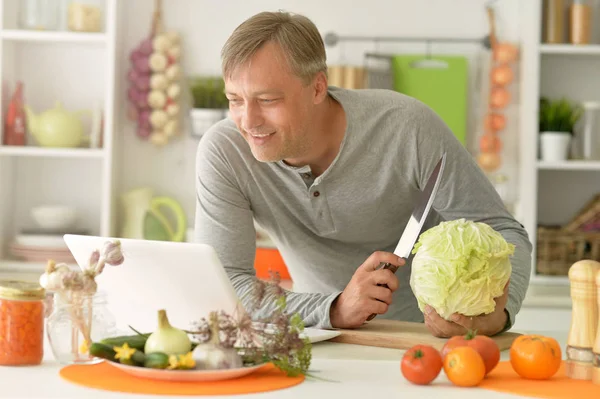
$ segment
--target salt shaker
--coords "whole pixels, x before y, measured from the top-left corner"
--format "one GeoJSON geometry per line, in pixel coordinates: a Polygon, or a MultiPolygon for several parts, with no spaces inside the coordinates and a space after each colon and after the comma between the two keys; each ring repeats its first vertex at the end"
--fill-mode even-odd
{"type": "Polygon", "coordinates": [[[570,267],[568,275],[570,282],[570,287],[572,302],[572,316],[566,351],[566,376],[573,379],[592,380],[593,362],[594,356],[593,349],[597,334],[599,317],[598,310],[598,294],[596,286],[596,277],[600,269],[600,263],[592,260],[582,260],[575,263],[570,267]]]}
{"type": "MultiPolygon", "coordinates": [[[[595,342],[593,348],[593,358],[592,381],[595,384],[600,385],[600,315],[599,317],[595,342]]],[[[600,271],[597,271],[595,280],[597,297],[597,304],[600,310],[600,271]]]]}

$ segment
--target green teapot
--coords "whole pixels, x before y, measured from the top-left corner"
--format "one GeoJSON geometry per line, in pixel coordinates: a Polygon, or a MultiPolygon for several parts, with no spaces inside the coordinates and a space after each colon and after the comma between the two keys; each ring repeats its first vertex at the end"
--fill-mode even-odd
{"type": "Polygon", "coordinates": [[[121,196],[123,211],[122,225],[120,235],[121,238],[128,238],[143,239],[161,241],[170,241],[181,242],[185,240],[187,224],[185,214],[183,208],[175,199],[165,196],[154,196],[153,189],[146,187],[129,190],[121,196]],[[164,213],[165,210],[170,212],[164,213]]]}
{"type": "Polygon", "coordinates": [[[63,107],[62,103],[57,101],[54,108],[49,109],[39,114],[35,114],[31,108],[27,105],[24,106],[28,129],[40,146],[47,147],[73,148],[78,147],[84,142],[84,127],[81,119],[80,114],[91,112],[90,110],[83,110],[71,112],[67,110],[63,107]]]}

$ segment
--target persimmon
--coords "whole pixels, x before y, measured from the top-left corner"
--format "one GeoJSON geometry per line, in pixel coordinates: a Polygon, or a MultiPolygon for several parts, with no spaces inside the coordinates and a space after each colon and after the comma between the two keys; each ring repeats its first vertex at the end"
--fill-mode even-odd
{"type": "Polygon", "coordinates": [[[415,345],[404,353],[401,363],[401,372],[404,377],[412,383],[419,385],[426,385],[432,382],[439,374],[442,368],[442,358],[438,350],[428,345],[415,345]]]}
{"type": "Polygon", "coordinates": [[[510,352],[510,359],[511,365],[515,372],[523,378],[529,379],[542,380],[548,379],[555,375],[559,369],[562,361],[562,354],[560,345],[554,338],[535,334],[525,334],[516,338],[511,345],[510,352]]]}
{"type": "Polygon", "coordinates": [[[485,378],[485,365],[481,355],[473,348],[466,345],[461,347],[457,347],[449,351],[444,358],[443,363],[443,369],[449,380],[455,385],[463,387],[470,387],[477,386],[485,378]]]}
{"type": "Polygon", "coordinates": [[[452,337],[446,342],[441,351],[442,359],[453,349],[457,347],[466,346],[473,347],[480,355],[485,363],[486,375],[496,367],[500,359],[500,350],[496,342],[490,337],[483,335],[477,335],[476,331],[469,331],[466,335],[454,336],[452,337]]]}

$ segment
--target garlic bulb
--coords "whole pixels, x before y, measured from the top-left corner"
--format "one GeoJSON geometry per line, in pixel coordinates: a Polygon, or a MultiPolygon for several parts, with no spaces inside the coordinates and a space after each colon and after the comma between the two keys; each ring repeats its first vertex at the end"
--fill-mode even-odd
{"type": "Polygon", "coordinates": [[[150,116],[150,122],[153,128],[157,129],[161,129],[167,122],[169,118],[168,117],[165,111],[159,110],[153,110],[150,116]]]}
{"type": "Polygon", "coordinates": [[[180,46],[175,46],[173,47],[172,47],[167,50],[167,54],[172,60],[177,61],[180,59],[182,50],[180,46]]]}
{"type": "Polygon", "coordinates": [[[49,291],[57,291],[63,288],[63,275],[71,271],[67,265],[63,263],[57,265],[53,260],[48,260],[45,271],[40,277],[39,280],[40,285],[45,289],[49,291]]]}
{"type": "Polygon", "coordinates": [[[148,103],[152,109],[161,109],[165,106],[167,99],[167,97],[164,92],[157,90],[152,90],[148,95],[148,103]]]}
{"type": "Polygon", "coordinates": [[[165,75],[160,73],[158,74],[153,74],[151,78],[150,79],[150,87],[155,90],[165,90],[168,86],[169,82],[165,75]]]}
{"type": "Polygon", "coordinates": [[[152,71],[156,72],[160,72],[164,70],[167,66],[168,64],[168,60],[166,56],[164,54],[160,53],[154,53],[150,56],[149,60],[149,64],[152,71]]]}
{"type": "Polygon", "coordinates": [[[161,309],[158,313],[158,327],[148,338],[145,344],[144,351],[147,354],[158,352],[168,355],[175,355],[186,354],[191,351],[191,342],[186,332],[180,329],[174,327],[170,324],[165,310],[161,309]]]}
{"type": "Polygon", "coordinates": [[[177,99],[181,92],[181,85],[177,83],[171,83],[167,89],[167,96],[172,99],[177,99]]]}
{"type": "Polygon", "coordinates": [[[179,123],[177,120],[173,119],[167,122],[164,127],[164,133],[167,137],[171,137],[176,136],[179,131],[179,123]]]}
{"type": "Polygon", "coordinates": [[[157,52],[166,52],[171,45],[170,39],[169,39],[167,35],[163,34],[159,34],[154,38],[153,43],[153,49],[157,52]]]}
{"type": "Polygon", "coordinates": [[[177,103],[173,103],[166,106],[166,113],[170,116],[177,116],[179,113],[181,108],[177,103]]]}
{"type": "Polygon", "coordinates": [[[227,348],[220,345],[219,334],[219,322],[217,312],[212,312],[209,318],[209,322],[211,333],[211,339],[206,343],[202,343],[196,346],[192,352],[192,356],[196,364],[196,369],[206,370],[229,369],[243,367],[243,360],[235,348],[227,348]]]}
{"type": "Polygon", "coordinates": [[[181,76],[181,67],[177,64],[172,64],[166,69],[165,73],[167,78],[171,81],[178,80],[181,76]]]}

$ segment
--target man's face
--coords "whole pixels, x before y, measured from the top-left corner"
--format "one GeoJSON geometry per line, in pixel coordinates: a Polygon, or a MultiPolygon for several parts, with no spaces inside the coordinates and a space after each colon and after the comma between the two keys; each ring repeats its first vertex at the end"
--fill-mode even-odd
{"type": "Polygon", "coordinates": [[[276,43],[266,43],[252,58],[250,62],[237,68],[225,82],[226,93],[228,98],[231,117],[248,143],[255,158],[263,162],[271,162],[286,160],[291,164],[304,163],[313,144],[311,136],[312,110],[322,98],[316,94],[314,84],[304,85],[300,78],[294,75],[288,65],[284,55],[276,43]]]}

